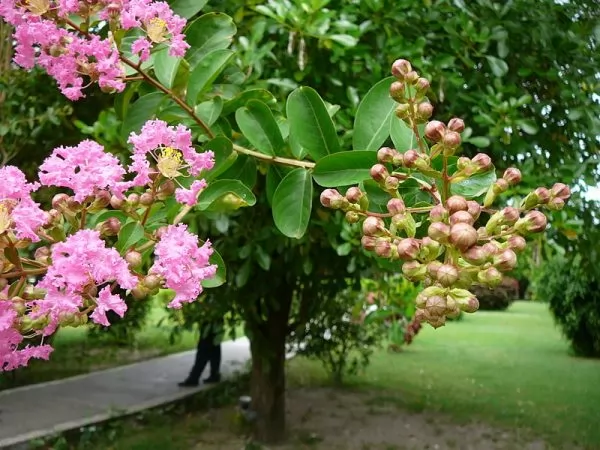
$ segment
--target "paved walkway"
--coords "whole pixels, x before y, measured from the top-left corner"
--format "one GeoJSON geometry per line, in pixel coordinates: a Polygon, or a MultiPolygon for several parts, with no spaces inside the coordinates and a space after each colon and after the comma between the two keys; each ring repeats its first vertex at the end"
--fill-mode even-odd
{"type": "MultiPolygon", "coordinates": [[[[14,445],[38,438],[96,423],[121,415],[133,413],[186,397],[208,387],[201,385],[197,388],[178,388],[177,383],[185,378],[193,362],[195,350],[193,350],[115,368],[55,381],[22,387],[0,392],[0,448],[14,445]]],[[[244,338],[222,343],[222,373],[224,378],[231,377],[234,373],[243,369],[245,364],[250,359],[249,342],[244,338]]]]}

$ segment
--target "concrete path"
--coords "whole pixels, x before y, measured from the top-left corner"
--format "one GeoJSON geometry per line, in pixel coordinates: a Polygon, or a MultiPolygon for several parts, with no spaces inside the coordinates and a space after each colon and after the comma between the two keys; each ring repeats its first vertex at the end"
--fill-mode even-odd
{"type": "MultiPolygon", "coordinates": [[[[180,399],[208,387],[201,385],[197,388],[178,388],[177,383],[185,378],[192,365],[195,354],[193,350],[115,368],[55,381],[17,388],[0,392],[0,449],[38,438],[96,423],[118,416],[136,412],[180,399]]],[[[250,358],[249,342],[246,337],[222,343],[222,377],[227,378],[244,369],[245,364],[250,358]]]]}

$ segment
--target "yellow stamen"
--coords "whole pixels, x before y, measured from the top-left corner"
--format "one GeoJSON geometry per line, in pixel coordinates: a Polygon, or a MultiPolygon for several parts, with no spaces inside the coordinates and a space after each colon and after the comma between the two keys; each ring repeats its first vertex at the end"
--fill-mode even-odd
{"type": "Polygon", "coordinates": [[[153,18],[146,23],[146,29],[148,36],[152,42],[157,43],[165,42],[167,33],[166,21],[160,18],[153,18]]]}
{"type": "Polygon", "coordinates": [[[29,11],[33,14],[39,16],[44,14],[49,11],[50,7],[50,0],[24,0],[24,4],[29,11]]]}
{"type": "Polygon", "coordinates": [[[178,170],[182,165],[183,160],[181,154],[178,150],[171,147],[166,147],[162,149],[158,158],[157,167],[160,173],[164,176],[168,178],[174,178],[182,175],[178,170]]]}

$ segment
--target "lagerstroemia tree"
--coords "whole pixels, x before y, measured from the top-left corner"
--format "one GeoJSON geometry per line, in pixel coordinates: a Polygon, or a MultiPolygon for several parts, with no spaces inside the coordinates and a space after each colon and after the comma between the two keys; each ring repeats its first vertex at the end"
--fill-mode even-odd
{"type": "MultiPolygon", "coordinates": [[[[59,326],[79,326],[90,320],[108,327],[107,310],[124,316],[127,306],[115,292],[118,287],[141,299],[165,287],[176,292],[169,306],[175,308],[197,299],[204,288],[220,286],[225,280],[225,265],[210,243],[191,233],[182,221],[188,212],[251,206],[257,201],[252,191],[258,169],[266,174],[266,193],[276,227],[288,238],[301,238],[306,231],[311,214],[314,183],[326,188],[321,195],[322,206],[343,210],[349,223],[362,222],[363,247],[395,262],[409,280],[422,281],[426,287],[417,299],[417,318],[439,328],[448,316],[477,311],[477,299],[468,289],[473,283],[494,287],[516,265],[517,255],[526,245],[525,234],[544,231],[547,217],[535,208],[561,209],[569,196],[569,188],[560,183],[534,190],[519,203],[499,208],[498,199],[521,179],[519,170],[511,167],[498,179],[489,156],[458,157],[464,123],[456,117],[446,124],[430,119],[433,109],[427,98],[428,83],[403,59],[392,65],[392,76],[378,83],[365,96],[356,115],[354,149],[341,149],[332,118],[336,110],[309,87],[298,88],[289,95],[284,110],[266,90],[246,90],[229,46],[236,28],[225,14],[208,13],[187,24],[204,2],[177,1],[172,9],[167,3],[148,0],[0,0],[0,15],[15,28],[16,63],[26,69],[38,65],[55,79],[61,92],[73,101],[85,96],[85,89],[93,83],[116,95],[115,109],[124,119],[122,135],[133,153],[123,162],[92,141],[54,149],[40,167],[37,181],[29,182],[17,167],[7,166],[0,169],[4,182],[0,187],[0,246],[3,250],[0,278],[0,371],[26,365],[31,358],[48,359],[52,350],[49,345],[27,345],[28,338],[52,335],[59,326]],[[54,197],[51,209],[44,211],[34,199],[36,191],[47,186],[66,189],[54,197]]],[[[274,411],[258,411],[259,418],[275,417],[274,411]]],[[[260,375],[274,369],[265,363],[260,375]]]]}

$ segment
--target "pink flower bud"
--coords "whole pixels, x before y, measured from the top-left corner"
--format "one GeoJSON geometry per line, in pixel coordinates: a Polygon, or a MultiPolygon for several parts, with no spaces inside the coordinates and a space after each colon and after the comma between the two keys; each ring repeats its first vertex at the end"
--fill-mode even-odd
{"type": "Polygon", "coordinates": [[[92,210],[100,210],[107,207],[110,203],[111,195],[108,191],[104,190],[98,190],[95,195],[95,199],[92,204],[91,207],[92,210]]]}
{"type": "Polygon", "coordinates": [[[389,163],[393,161],[394,156],[395,156],[400,153],[395,150],[391,148],[387,147],[382,147],[382,148],[378,150],[377,155],[378,161],[381,163],[389,163]]]}
{"type": "Polygon", "coordinates": [[[131,295],[137,300],[141,300],[145,299],[148,295],[149,291],[143,284],[139,284],[131,290],[131,295]]]}
{"type": "Polygon", "coordinates": [[[427,123],[425,127],[425,131],[424,133],[426,137],[430,140],[434,142],[439,142],[444,136],[446,132],[446,126],[441,121],[434,120],[427,123]]]}
{"type": "Polygon", "coordinates": [[[320,201],[323,206],[334,209],[338,209],[341,207],[343,199],[342,195],[338,191],[334,189],[326,189],[321,193],[320,197],[320,201]]]}
{"type": "Polygon", "coordinates": [[[511,207],[505,207],[505,208],[501,210],[501,223],[504,224],[509,225],[513,225],[520,217],[520,212],[517,208],[511,207]]]}
{"type": "Polygon", "coordinates": [[[418,152],[412,149],[410,149],[403,154],[403,165],[408,168],[412,168],[419,157],[419,156],[418,152]]]}
{"type": "Polygon", "coordinates": [[[433,106],[428,102],[422,102],[418,105],[417,110],[417,115],[418,119],[423,120],[423,121],[428,119],[432,116],[433,112],[433,106]]]}
{"type": "Polygon", "coordinates": [[[66,208],[69,200],[70,198],[67,194],[63,193],[59,193],[54,196],[52,200],[52,207],[55,209],[59,210],[59,211],[66,208]]]}
{"type": "Polygon", "coordinates": [[[354,204],[358,203],[363,196],[363,194],[361,190],[357,187],[351,187],[347,190],[346,195],[346,197],[349,202],[354,204]]]}
{"type": "Polygon", "coordinates": [[[377,238],[370,236],[362,236],[361,240],[361,244],[364,249],[368,251],[374,251],[376,246],[377,238]]]}
{"type": "Polygon", "coordinates": [[[459,118],[452,118],[448,123],[448,129],[455,132],[459,133],[463,132],[465,128],[465,124],[463,120],[459,118]]]}
{"type": "Polygon", "coordinates": [[[444,265],[440,261],[434,260],[436,261],[431,261],[427,266],[427,272],[431,278],[436,279],[437,279],[437,275],[439,268],[444,265]]]}
{"type": "Polygon", "coordinates": [[[450,218],[450,224],[453,225],[457,223],[466,223],[473,226],[474,220],[473,216],[466,211],[457,211],[451,215],[450,218]]]}
{"type": "Polygon", "coordinates": [[[384,182],[384,181],[389,175],[389,173],[387,169],[384,165],[381,164],[377,164],[372,167],[370,171],[370,175],[372,179],[378,182],[384,182]]]}
{"type": "Polygon", "coordinates": [[[412,66],[408,60],[402,59],[397,59],[392,65],[391,71],[392,75],[402,80],[406,74],[412,70],[412,66]]]}
{"type": "Polygon", "coordinates": [[[474,221],[478,219],[480,215],[481,211],[481,207],[480,204],[475,201],[471,200],[467,202],[467,212],[472,216],[474,221]]]}
{"type": "Polygon", "coordinates": [[[444,135],[442,139],[443,144],[448,147],[451,148],[457,148],[461,143],[461,139],[460,134],[454,131],[447,131],[444,135]]]}
{"type": "Polygon", "coordinates": [[[422,93],[426,92],[430,87],[430,82],[426,78],[420,77],[416,81],[415,85],[416,89],[422,93]]]}
{"type": "Polygon", "coordinates": [[[449,242],[462,252],[464,252],[471,247],[477,243],[478,237],[477,231],[471,225],[464,223],[457,223],[451,227],[450,231],[449,242]]]}
{"type": "Polygon", "coordinates": [[[521,236],[517,235],[513,235],[507,240],[508,246],[509,248],[518,253],[518,252],[522,252],[526,247],[526,240],[521,236]]]}
{"type": "Polygon", "coordinates": [[[441,244],[435,241],[428,236],[424,236],[421,242],[421,250],[425,253],[423,257],[427,260],[432,260],[438,257],[440,253],[441,244]]]}
{"type": "Polygon", "coordinates": [[[555,197],[550,199],[546,205],[548,209],[555,211],[561,210],[564,208],[565,204],[564,200],[558,197],[555,197]]]}
{"type": "Polygon", "coordinates": [[[365,219],[363,223],[363,234],[366,236],[380,236],[385,229],[385,224],[382,218],[370,216],[365,219]]]}
{"type": "Polygon", "coordinates": [[[431,223],[428,229],[428,236],[432,239],[442,244],[447,242],[450,235],[450,228],[447,224],[440,222],[431,223]]]}
{"type": "Polygon", "coordinates": [[[501,273],[495,267],[491,267],[478,273],[477,277],[479,282],[485,286],[492,288],[497,287],[501,282],[503,277],[501,273]]]}
{"type": "Polygon", "coordinates": [[[395,114],[399,119],[404,120],[408,118],[411,112],[411,105],[410,105],[406,103],[402,103],[397,106],[395,110],[395,114]]]}
{"type": "Polygon", "coordinates": [[[402,271],[406,278],[411,281],[415,282],[422,281],[425,277],[427,269],[425,265],[413,260],[414,261],[408,261],[402,264],[402,271]]]}
{"type": "Polygon", "coordinates": [[[478,167],[480,171],[485,171],[489,170],[492,166],[492,161],[490,157],[486,154],[482,153],[477,153],[471,160],[472,163],[478,167]]]}
{"type": "Polygon", "coordinates": [[[413,70],[410,71],[404,75],[404,79],[405,79],[407,83],[412,84],[416,83],[417,79],[418,81],[419,76],[417,72],[413,70]]]}
{"type": "Polygon", "coordinates": [[[469,263],[477,266],[481,265],[485,263],[489,260],[489,256],[487,252],[480,246],[474,246],[469,248],[466,252],[462,253],[462,258],[469,263]]]}
{"type": "Polygon", "coordinates": [[[438,204],[431,209],[429,216],[431,222],[441,222],[445,221],[448,217],[448,211],[440,204],[438,204]]]}
{"type": "Polygon", "coordinates": [[[466,211],[468,208],[467,202],[465,198],[457,195],[452,195],[454,196],[449,197],[446,202],[446,206],[448,210],[451,215],[457,211],[466,211]]]}
{"type": "Polygon", "coordinates": [[[96,225],[95,229],[100,232],[101,236],[105,237],[108,236],[115,236],[119,233],[121,226],[121,222],[115,217],[111,217],[96,225]]]}
{"type": "Polygon", "coordinates": [[[119,198],[113,195],[110,200],[110,204],[113,209],[121,209],[124,204],[124,199],[119,198]]]}
{"type": "Polygon", "coordinates": [[[533,233],[545,231],[547,224],[547,219],[545,215],[539,211],[530,211],[521,219],[515,224],[515,229],[519,232],[529,232],[533,233]]]}
{"type": "Polygon", "coordinates": [[[160,287],[162,282],[162,278],[156,275],[150,274],[144,278],[143,283],[144,286],[151,291],[160,287]]]}
{"type": "Polygon", "coordinates": [[[563,201],[567,201],[571,195],[571,193],[570,188],[566,185],[562,183],[558,183],[554,184],[550,191],[552,196],[562,199],[563,201]]]}
{"type": "Polygon", "coordinates": [[[393,176],[389,176],[385,178],[384,185],[385,190],[390,191],[396,191],[400,183],[400,181],[397,177],[393,176]]]}
{"type": "Polygon", "coordinates": [[[135,269],[141,267],[143,261],[142,256],[139,252],[133,250],[129,250],[125,255],[125,259],[128,264],[130,268],[135,269]]]}
{"type": "Polygon", "coordinates": [[[403,200],[399,198],[393,198],[389,200],[387,204],[387,208],[390,213],[395,215],[398,214],[404,213],[406,210],[405,204],[403,200]]]}
{"type": "Polygon", "coordinates": [[[175,191],[176,187],[176,186],[173,180],[169,179],[167,179],[160,185],[157,193],[156,196],[158,200],[165,200],[173,195],[175,191]]]}
{"type": "Polygon", "coordinates": [[[474,294],[469,291],[465,289],[461,289],[455,288],[450,291],[447,298],[455,301],[460,309],[468,313],[472,313],[476,311],[479,307],[479,303],[477,299],[474,294]]]}
{"type": "Polygon", "coordinates": [[[517,257],[514,251],[510,249],[505,249],[494,257],[493,262],[494,266],[499,270],[504,272],[509,271],[515,268],[517,264],[517,257]]]}
{"type": "Polygon", "coordinates": [[[457,169],[459,170],[463,170],[470,166],[471,162],[471,161],[468,157],[462,156],[463,157],[459,157],[457,161],[457,169]]]}
{"type": "Polygon", "coordinates": [[[444,316],[447,306],[445,298],[441,296],[432,296],[427,299],[426,303],[425,308],[431,316],[444,316]]]}
{"type": "Polygon", "coordinates": [[[486,255],[490,258],[497,254],[498,253],[500,249],[499,244],[495,241],[490,241],[483,245],[482,248],[486,255]]]}
{"type": "Polygon", "coordinates": [[[506,191],[509,187],[508,183],[505,179],[501,178],[500,178],[492,185],[493,193],[497,195],[506,191]]]}
{"type": "Polygon", "coordinates": [[[452,265],[448,264],[442,264],[438,269],[436,275],[437,280],[444,286],[448,287],[454,284],[458,280],[459,274],[457,268],[452,265]]]}
{"type": "Polygon", "coordinates": [[[551,191],[544,187],[540,187],[536,189],[535,189],[534,193],[538,200],[536,204],[532,206],[533,207],[537,206],[537,204],[546,204],[549,200],[551,196],[551,191]]]}
{"type": "Polygon", "coordinates": [[[420,249],[420,245],[419,241],[413,238],[406,238],[401,240],[397,245],[398,254],[401,259],[407,260],[411,260],[415,259],[418,255],[420,249]]]}
{"type": "Polygon", "coordinates": [[[153,204],[155,199],[154,200],[154,196],[150,193],[148,192],[144,192],[146,193],[141,194],[139,200],[140,204],[144,206],[149,206],[153,204]]]}
{"type": "Polygon", "coordinates": [[[503,179],[507,181],[509,185],[513,186],[519,183],[520,182],[522,177],[519,169],[513,168],[512,167],[507,169],[506,170],[503,175],[503,179]]]}
{"type": "Polygon", "coordinates": [[[406,91],[404,82],[396,81],[391,84],[390,89],[390,95],[393,99],[397,101],[401,101],[404,100],[406,91]]]}
{"type": "Polygon", "coordinates": [[[361,217],[357,212],[353,211],[348,211],[347,213],[346,211],[345,219],[348,223],[352,224],[357,223],[360,221],[361,217]]]}
{"type": "Polygon", "coordinates": [[[136,193],[131,193],[127,198],[127,200],[126,200],[129,205],[133,207],[137,206],[139,204],[140,196],[136,193]]]}
{"type": "Polygon", "coordinates": [[[375,244],[375,252],[379,257],[386,258],[390,258],[392,251],[391,244],[389,239],[381,238],[377,238],[375,244]]]}

